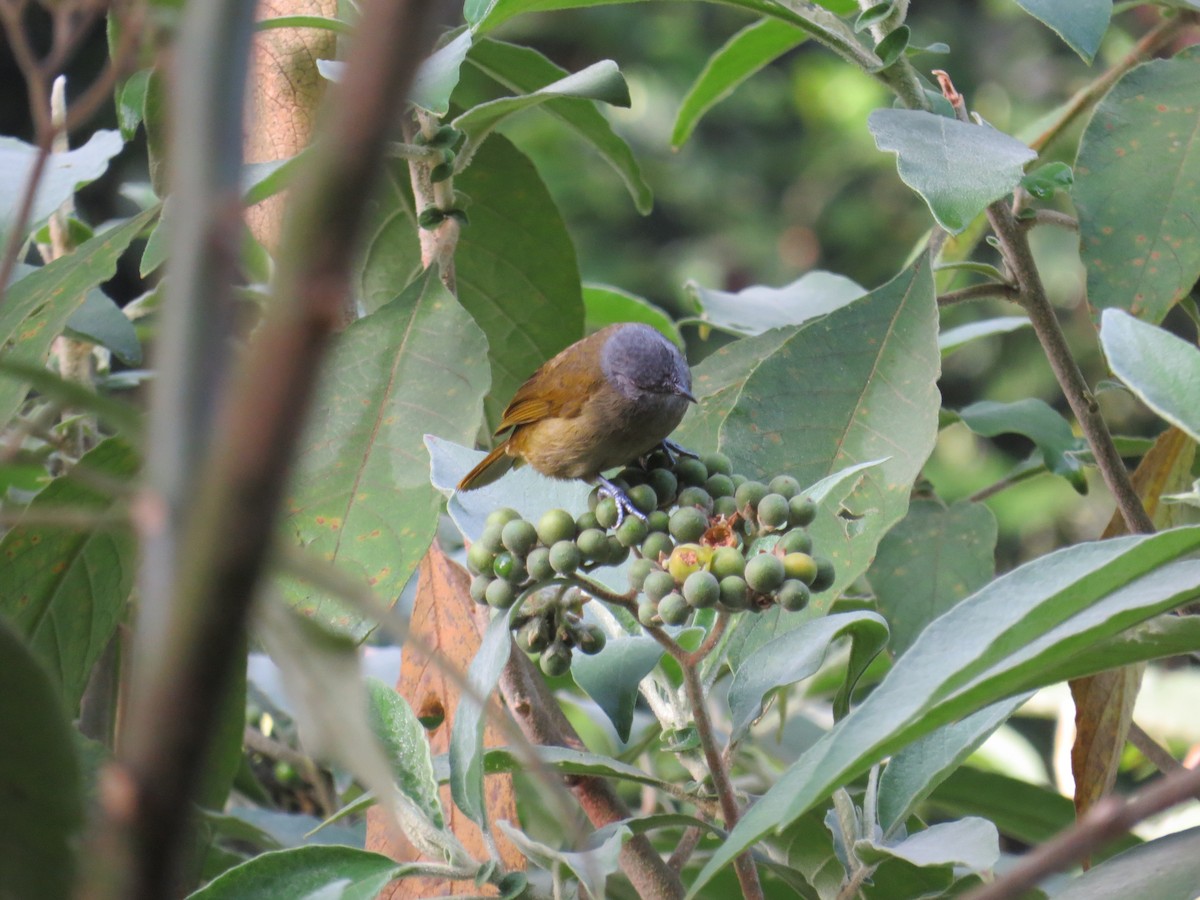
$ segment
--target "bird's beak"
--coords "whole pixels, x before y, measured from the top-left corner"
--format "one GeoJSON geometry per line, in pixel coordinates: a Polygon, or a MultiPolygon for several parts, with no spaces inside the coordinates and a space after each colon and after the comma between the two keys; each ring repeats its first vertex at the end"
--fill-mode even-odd
{"type": "Polygon", "coordinates": [[[687,399],[691,403],[697,404],[698,401],[689,390],[685,389],[678,385],[676,389],[679,395],[687,399]]]}

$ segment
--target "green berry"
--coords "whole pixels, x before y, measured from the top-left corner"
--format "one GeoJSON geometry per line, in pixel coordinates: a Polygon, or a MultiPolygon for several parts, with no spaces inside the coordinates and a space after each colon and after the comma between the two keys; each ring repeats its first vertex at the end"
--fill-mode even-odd
{"type": "Polygon", "coordinates": [[[701,459],[710,474],[722,474],[727,476],[732,475],[733,470],[731,461],[727,455],[719,452],[703,455],[701,459]]]}
{"type": "Polygon", "coordinates": [[[520,518],[520,514],[514,509],[506,507],[501,507],[490,512],[485,520],[485,527],[496,525],[501,528],[509,522],[520,518]]]}
{"type": "Polygon", "coordinates": [[[817,562],[809,554],[801,552],[793,552],[785,554],[783,561],[786,578],[800,581],[807,585],[813,584],[816,579],[818,572],[817,562]]]}
{"type": "Polygon", "coordinates": [[[568,575],[574,572],[582,562],[582,553],[574,540],[559,540],[551,547],[549,553],[549,562],[554,571],[563,575],[568,575]]]}
{"type": "Polygon", "coordinates": [[[476,541],[469,548],[466,555],[466,559],[469,570],[475,574],[491,573],[496,554],[485,546],[482,541],[476,541]]]}
{"type": "Polygon", "coordinates": [[[641,549],[642,556],[656,563],[660,558],[669,557],[674,547],[674,543],[668,534],[660,532],[651,532],[643,542],[641,549]]]}
{"type": "Polygon", "coordinates": [[[806,607],[810,598],[810,591],[808,586],[801,581],[793,579],[789,579],[784,581],[777,594],[777,601],[782,608],[788,611],[799,611],[806,607]]]}
{"type": "Polygon", "coordinates": [[[744,609],[749,605],[748,588],[745,580],[740,576],[732,575],[721,579],[719,584],[720,592],[720,603],[729,610],[737,611],[744,609]]]}
{"type": "Polygon", "coordinates": [[[702,570],[690,574],[683,585],[682,592],[685,599],[689,605],[695,608],[707,608],[713,606],[718,602],[720,591],[718,579],[710,572],[702,570]]]}
{"type": "Polygon", "coordinates": [[[776,590],[784,582],[785,574],[782,560],[772,554],[760,554],[747,561],[744,576],[749,587],[759,593],[769,593],[776,590]]]}
{"type": "Polygon", "coordinates": [[[596,529],[600,527],[595,515],[589,511],[580,515],[576,520],[576,528],[577,534],[589,529],[596,529]]]}
{"type": "Polygon", "coordinates": [[[606,561],[609,555],[607,537],[605,533],[598,529],[586,529],[575,539],[582,556],[586,559],[596,561],[606,561]]]}
{"type": "Polygon", "coordinates": [[[666,564],[667,570],[677,583],[682,584],[692,573],[707,569],[713,554],[713,548],[693,543],[684,543],[676,546],[672,552],[666,564]]]}
{"type": "Polygon", "coordinates": [[[714,515],[722,516],[726,518],[732,517],[738,510],[738,506],[736,500],[731,496],[722,496],[715,498],[714,502],[713,511],[714,515]]]}
{"type": "Polygon", "coordinates": [[[679,592],[671,592],[658,603],[657,611],[664,624],[671,625],[683,625],[689,618],[693,608],[679,592]]]}
{"type": "Polygon", "coordinates": [[[607,539],[608,547],[608,554],[606,558],[606,564],[612,566],[617,566],[621,564],[628,558],[630,551],[630,547],[623,545],[619,539],[614,535],[608,535],[607,539]]]}
{"type": "Polygon", "coordinates": [[[654,490],[657,500],[657,505],[663,505],[671,502],[676,496],[678,489],[678,480],[675,474],[668,469],[662,468],[657,468],[649,471],[649,484],[654,490]]]}
{"type": "Polygon", "coordinates": [[[693,507],[701,509],[707,514],[713,509],[713,498],[704,488],[696,486],[689,486],[682,489],[677,496],[676,502],[679,507],[693,507]]]}
{"type": "Polygon", "coordinates": [[[813,592],[820,592],[826,590],[831,587],[836,579],[836,571],[832,561],[823,557],[816,557],[817,570],[817,574],[814,580],[810,586],[813,592]]]}
{"type": "Polygon", "coordinates": [[[735,473],[731,476],[736,492],[736,489],[749,480],[745,475],[739,473],[735,473]]]}
{"type": "Polygon", "coordinates": [[[567,510],[561,509],[551,509],[542,515],[537,525],[538,538],[547,548],[562,540],[573,540],[576,535],[575,520],[567,510]]]}
{"type": "Polygon", "coordinates": [[[531,578],[536,581],[543,581],[553,578],[555,573],[550,561],[550,548],[539,546],[531,550],[526,559],[526,568],[531,578]]]}
{"type": "Polygon", "coordinates": [[[797,480],[793,477],[788,475],[778,475],[769,482],[769,489],[771,492],[778,493],[789,499],[801,490],[801,486],[797,480]]]}
{"type": "Polygon", "coordinates": [[[794,528],[781,536],[780,545],[786,553],[800,552],[801,553],[810,553],[812,549],[813,543],[811,537],[808,532],[800,528],[794,528]]]}
{"type": "Polygon", "coordinates": [[[641,544],[650,533],[647,524],[634,516],[627,516],[616,532],[616,536],[621,545],[626,548],[641,544]]]}
{"type": "Polygon", "coordinates": [[[502,542],[502,538],[503,524],[495,523],[494,524],[486,525],[477,543],[490,552],[494,554],[498,553],[505,549],[502,542]]]}
{"type": "Polygon", "coordinates": [[[541,655],[539,662],[540,667],[544,674],[551,677],[564,676],[570,669],[572,658],[572,651],[569,645],[555,640],[541,655]]]}
{"type": "Polygon", "coordinates": [[[644,597],[639,603],[637,609],[637,617],[640,623],[645,626],[653,626],[659,624],[658,609],[657,602],[644,597]]]}
{"type": "Polygon", "coordinates": [[[719,580],[732,575],[741,576],[745,568],[745,559],[741,551],[733,547],[724,546],[715,549],[710,565],[710,570],[719,580]]]}
{"type": "Polygon", "coordinates": [[[671,514],[669,525],[670,534],[679,542],[697,542],[708,528],[708,517],[698,509],[691,507],[682,507],[671,514]]]}
{"type": "Polygon", "coordinates": [[[602,651],[607,642],[607,636],[603,629],[596,625],[588,625],[577,630],[577,645],[581,652],[587,655],[595,655],[602,651]]]}
{"type": "Polygon", "coordinates": [[[510,552],[506,551],[497,555],[493,565],[493,571],[496,576],[517,585],[526,580],[528,574],[524,561],[510,552]]]}
{"type": "Polygon", "coordinates": [[[617,502],[611,497],[603,497],[596,506],[593,512],[598,523],[601,528],[606,529],[612,528],[616,524],[618,516],[618,509],[617,502]]]}
{"type": "Polygon", "coordinates": [[[650,484],[639,484],[628,491],[627,496],[637,510],[647,515],[655,510],[660,505],[656,490],[650,484]]]}
{"type": "Polygon", "coordinates": [[[809,525],[815,518],[817,511],[817,506],[811,498],[798,496],[792,496],[789,501],[789,522],[794,527],[803,527],[809,525]]]}
{"type": "Polygon", "coordinates": [[[657,568],[654,562],[648,559],[642,558],[638,558],[631,562],[628,572],[630,587],[637,591],[641,591],[646,577],[657,568]]]}
{"type": "Polygon", "coordinates": [[[521,557],[525,556],[537,544],[538,538],[537,531],[533,524],[523,519],[515,519],[510,521],[503,526],[501,539],[504,547],[515,555],[521,557]]]}
{"type": "Polygon", "coordinates": [[[485,599],[488,605],[497,609],[506,609],[512,606],[516,599],[516,593],[512,583],[502,578],[496,578],[489,583],[485,592],[485,599]]]}
{"type": "Polygon", "coordinates": [[[486,602],[486,589],[492,580],[488,575],[478,574],[471,581],[469,592],[471,597],[474,602],[482,604],[486,602]]]}
{"type": "Polygon", "coordinates": [[[669,529],[669,521],[670,517],[668,512],[664,510],[656,510],[647,515],[647,527],[650,532],[656,532],[667,533],[669,529]]]}
{"type": "Polygon", "coordinates": [[[703,485],[709,476],[708,468],[701,460],[686,457],[679,460],[676,465],[674,471],[679,483],[685,485],[703,485]]]}
{"type": "Polygon", "coordinates": [[[706,483],[705,488],[710,495],[715,499],[725,497],[733,497],[735,490],[731,476],[723,474],[716,474],[711,476],[706,483]]]}
{"type": "Polygon", "coordinates": [[[649,573],[644,582],[642,590],[645,596],[656,603],[675,589],[676,585],[675,579],[666,571],[659,570],[649,573]]]}
{"type": "Polygon", "coordinates": [[[540,653],[548,647],[552,639],[552,630],[550,618],[546,616],[537,616],[520,629],[518,636],[518,644],[530,653],[540,653]]]}
{"type": "Polygon", "coordinates": [[[759,503],[757,509],[758,520],[763,525],[772,529],[784,527],[788,524],[789,508],[787,499],[779,493],[768,493],[759,503]]]}
{"type": "Polygon", "coordinates": [[[739,509],[744,509],[748,506],[756,508],[762,499],[768,492],[767,486],[757,481],[747,481],[736,488],[734,495],[739,509]]]}

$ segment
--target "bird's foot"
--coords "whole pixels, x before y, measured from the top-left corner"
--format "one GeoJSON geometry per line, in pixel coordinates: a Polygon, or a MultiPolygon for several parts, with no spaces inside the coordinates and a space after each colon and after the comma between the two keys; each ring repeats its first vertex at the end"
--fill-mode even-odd
{"type": "Polygon", "coordinates": [[[659,447],[667,457],[670,464],[675,465],[677,461],[677,456],[699,459],[699,454],[689,450],[676,442],[664,438],[659,447]]]}
{"type": "Polygon", "coordinates": [[[616,504],[617,516],[615,527],[619,528],[623,521],[626,514],[630,514],[643,521],[647,521],[647,515],[638,509],[625,491],[612,482],[602,476],[597,476],[598,489],[600,493],[613,499],[616,504]]]}

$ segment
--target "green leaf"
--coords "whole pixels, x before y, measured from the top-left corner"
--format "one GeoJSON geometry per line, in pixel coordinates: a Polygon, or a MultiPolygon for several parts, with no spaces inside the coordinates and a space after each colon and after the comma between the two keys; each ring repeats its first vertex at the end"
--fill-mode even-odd
{"type": "Polygon", "coordinates": [[[1017,4],[1054,31],[1083,59],[1090,64],[1108,27],[1113,5],[1112,0],[1016,0],[1017,4]]]}
{"type": "Polygon", "coordinates": [[[943,330],[939,335],[938,343],[940,350],[944,356],[979,338],[999,334],[1008,333],[1031,324],[1028,318],[1023,316],[1005,316],[973,322],[943,330]]]}
{"type": "Polygon", "coordinates": [[[774,18],[764,18],[745,27],[734,35],[712,55],[682,101],[675,123],[671,139],[672,147],[678,149],[686,142],[703,116],[715,105],[728,97],[746,80],[781,56],[807,40],[808,35],[791,24],[774,18]]]}
{"type": "Polygon", "coordinates": [[[509,618],[515,606],[496,615],[488,625],[479,648],[467,672],[467,678],[472,690],[461,694],[452,725],[449,750],[451,794],[457,807],[485,830],[488,826],[484,789],[484,743],[485,709],[478,699],[490,697],[508,661],[512,646],[509,618]]]}
{"type": "MultiPolygon", "coordinates": [[[[785,472],[807,485],[855,464],[887,458],[824,499],[811,529],[815,546],[835,563],[837,577],[833,587],[810,603],[810,616],[826,610],[837,594],[868,568],[879,540],[906,513],[911,487],[932,448],[937,430],[939,356],[936,347],[936,310],[929,262],[923,257],[914,266],[866,296],[795,330],[780,330],[786,337],[775,351],[756,360],[728,414],[720,424],[720,447],[748,477],[766,479],[785,472]]],[[[773,609],[756,617],[733,636],[730,649],[735,664],[754,647],[804,621],[804,616],[784,615],[773,609]]],[[[748,341],[761,342],[778,332],[769,332],[748,341]]]]}
{"type": "MultiPolygon", "coordinates": [[[[96,236],[72,252],[38,269],[10,286],[0,307],[0,354],[7,358],[36,363],[44,362],[54,339],[61,334],[67,320],[83,301],[88,291],[113,275],[119,258],[128,246],[157,215],[157,208],[153,208],[117,227],[96,236]]],[[[16,379],[0,378],[0,426],[9,422],[25,398],[27,384],[16,379]]]]}
{"type": "MultiPolygon", "coordinates": [[[[605,756],[561,747],[541,745],[534,747],[541,763],[564,775],[612,778],[655,787],[662,787],[664,783],[662,779],[647,774],[644,770],[605,756]]],[[[488,748],[485,758],[485,771],[489,774],[520,771],[529,767],[524,753],[516,752],[509,748],[488,748]]]]}
{"type": "Polygon", "coordinates": [[[885,20],[893,11],[895,7],[895,0],[889,0],[872,5],[858,15],[854,25],[855,32],[859,33],[885,20]]]}
{"type": "Polygon", "coordinates": [[[1162,837],[1126,851],[1089,870],[1071,881],[1062,889],[1054,893],[1054,900],[1124,900],[1131,897],[1152,897],[1156,900],[1194,900],[1200,880],[1200,826],[1162,837]]]}
{"type": "MultiPolygon", "coordinates": [[[[388,601],[397,596],[416,568],[435,531],[441,499],[428,480],[422,443],[424,432],[432,430],[449,439],[471,440],[479,428],[481,401],[487,387],[486,345],[477,327],[433,273],[426,273],[394,300],[345,329],[332,351],[300,449],[288,497],[289,513],[284,525],[300,542],[366,582],[388,601]]],[[[320,591],[302,591],[291,585],[288,597],[309,613],[315,612],[361,639],[372,625],[330,603],[320,591]]]]}
{"type": "Polygon", "coordinates": [[[1081,464],[1074,454],[1084,446],[1083,439],[1076,437],[1067,421],[1044,401],[1031,398],[1009,403],[979,401],[961,410],[958,414],[964,423],[975,433],[988,437],[1009,433],[1023,434],[1035,443],[1049,470],[1068,479],[1079,493],[1086,493],[1087,483],[1081,464]]]}
{"type": "MultiPolygon", "coordinates": [[[[640,214],[649,214],[653,204],[653,194],[628,143],[614,131],[608,120],[591,101],[577,99],[562,98],[548,100],[538,108],[569,127],[590,144],[622,179],[640,214]]],[[[503,88],[516,93],[528,94],[563,78],[568,73],[534,49],[491,39],[476,42],[468,56],[468,63],[503,88]]]]}
{"type": "Polygon", "coordinates": [[[329,31],[342,35],[351,35],[355,32],[353,26],[338,19],[313,15],[288,15],[257,20],[255,24],[255,31],[291,28],[311,28],[329,31]]]}
{"type": "Polygon", "coordinates": [[[904,55],[909,46],[911,31],[907,25],[900,25],[880,40],[874,49],[876,54],[880,59],[880,70],[892,65],[904,55]]]}
{"type": "Polygon", "coordinates": [[[957,821],[936,824],[924,830],[915,832],[899,842],[888,844],[879,844],[869,840],[858,840],[854,846],[855,854],[866,864],[878,864],[889,858],[899,858],[918,866],[962,865],[977,871],[990,869],[999,859],[999,836],[994,824],[982,818],[971,817],[957,821]]]}
{"type": "Polygon", "coordinates": [[[201,889],[190,894],[188,900],[275,900],[285,897],[331,900],[372,900],[393,880],[414,869],[414,865],[402,865],[382,855],[351,847],[313,845],[264,853],[226,871],[201,889]]]}
{"type": "Polygon", "coordinates": [[[777,688],[795,683],[815,673],[823,663],[832,644],[840,638],[849,637],[855,644],[845,682],[850,690],[869,663],[886,645],[888,637],[887,621],[870,611],[830,615],[804,624],[761,646],[742,661],[735,671],[728,695],[731,717],[730,742],[740,740],[763,712],[765,696],[777,688]]]}
{"type": "Polygon", "coordinates": [[[100,345],[108,349],[123,363],[129,366],[141,365],[142,359],[141,347],[133,325],[113,300],[96,287],[86,293],[83,303],[70,315],[63,329],[73,337],[100,345]]]}
{"type": "Polygon", "coordinates": [[[931,793],[1028,699],[1028,694],[1003,700],[972,714],[957,722],[942,726],[911,744],[892,757],[884,771],[879,783],[878,798],[878,820],[886,836],[903,825],[918,803],[931,793]]]}
{"type": "MultiPolygon", "coordinates": [[[[459,300],[487,336],[493,386],[485,404],[490,430],[499,422],[501,412],[521,384],[546,360],[583,335],[583,308],[575,251],[560,215],[531,163],[500,135],[493,135],[480,150],[475,164],[455,179],[455,187],[471,198],[471,223],[461,234],[455,259],[459,300]]],[[[396,286],[410,283],[422,269],[406,166],[394,166],[381,191],[380,222],[369,239],[363,274],[363,298],[369,310],[395,297],[396,286]]]]}
{"type": "Polygon", "coordinates": [[[404,697],[383,682],[375,678],[367,678],[366,682],[370,703],[369,715],[372,728],[388,756],[395,782],[401,791],[413,800],[431,822],[440,829],[446,824],[438,795],[438,785],[434,775],[430,748],[425,730],[404,697]]]}
{"type": "Polygon", "coordinates": [[[1147,324],[1120,310],[1107,308],[1102,314],[1101,341],[1111,369],[1143,402],[1158,414],[1187,433],[1196,441],[1200,441],[1200,349],[1154,325],[1147,324]]]}
{"type": "Polygon", "coordinates": [[[555,849],[543,843],[535,841],[508,823],[503,821],[496,823],[502,832],[531,862],[553,872],[561,866],[567,868],[590,897],[604,897],[606,877],[619,871],[619,855],[623,844],[633,834],[628,825],[608,830],[603,840],[588,849],[574,852],[555,849]]]}
{"type": "Polygon", "coordinates": [[[580,71],[567,76],[530,93],[498,99],[474,107],[453,120],[452,124],[466,134],[469,142],[478,144],[502,121],[509,116],[552,99],[561,98],[573,98],[599,101],[618,106],[628,107],[630,102],[628,88],[615,63],[610,60],[602,60],[580,71]]]}
{"type": "MultiPolygon", "coordinates": [[[[23,223],[28,233],[73,196],[78,188],[95,180],[106,172],[110,161],[125,146],[120,133],[109,130],[97,130],[84,146],[70,151],[50,154],[47,158],[27,221],[23,223]]],[[[10,230],[19,224],[16,219],[39,149],[12,137],[0,137],[0,243],[7,245],[10,230]]]]}
{"type": "Polygon", "coordinates": [[[583,298],[585,309],[585,331],[591,333],[611,324],[629,322],[641,322],[652,326],[683,350],[685,346],[683,339],[671,318],[658,307],[642,298],[616,288],[595,284],[583,284],[583,298]]]}
{"type": "MultiPolygon", "coordinates": [[[[65,408],[85,410],[93,413],[107,425],[122,433],[130,439],[140,436],[142,423],[141,410],[124,401],[106,394],[97,393],[80,382],[66,379],[41,364],[34,364],[0,356],[0,377],[11,376],[24,380],[35,391],[65,408]]],[[[43,476],[46,470],[41,466],[43,476]]]]}
{"type": "Polygon", "coordinates": [[[989,581],[993,577],[997,527],[995,516],[984,504],[961,501],[948,508],[936,500],[918,499],[911,502],[907,515],[879,543],[876,557],[867,574],[880,611],[886,617],[891,630],[891,649],[897,657],[904,653],[928,623],[989,581]]]}
{"type": "MultiPolygon", "coordinates": [[[[76,712],[93,665],[108,643],[125,610],[134,579],[136,564],[136,543],[128,525],[76,530],[60,527],[18,524],[0,539],[0,559],[5,559],[5,588],[0,593],[0,612],[5,613],[42,661],[56,676],[63,705],[72,713],[76,712]]],[[[29,508],[39,512],[65,510],[101,516],[114,510],[119,501],[97,488],[94,482],[68,475],[52,481],[34,499],[29,508]]],[[[115,438],[103,442],[80,459],[81,470],[124,484],[138,469],[139,458],[127,443],[115,438]]]]}
{"type": "Polygon", "coordinates": [[[647,635],[609,640],[601,653],[591,656],[581,654],[572,662],[571,673],[575,681],[600,707],[609,718],[622,741],[628,741],[638,694],[638,683],[652,671],[665,652],[662,646],[647,635]]]}
{"type": "Polygon", "coordinates": [[[1060,161],[1055,161],[1038,167],[1026,175],[1021,180],[1021,186],[1037,199],[1048,199],[1059,190],[1069,190],[1074,182],[1074,174],[1070,166],[1060,161]]]}
{"type": "Polygon", "coordinates": [[[977,711],[1008,696],[1044,685],[1049,662],[1070,656],[1137,623],[1200,595],[1200,561],[1173,561],[1200,548],[1200,526],[1072,546],[1032,561],[997,579],[932,622],[870,695],[798,759],[742,818],[690,888],[693,897],[713,873],[769,831],[784,827],[833,791],[881,759],[936,728],[977,711]]]}
{"type": "Polygon", "coordinates": [[[150,74],[148,68],[132,73],[118,89],[116,99],[117,120],[122,139],[127,142],[133,140],[141,123],[150,74]]]}
{"type": "Polygon", "coordinates": [[[1200,651],[1200,622],[1196,616],[1158,616],[1117,635],[1099,642],[1067,659],[1052,662],[1046,673],[1047,683],[1054,683],[1066,681],[1096,672],[1146,660],[1159,659],[1200,651]]]}
{"type": "Polygon", "coordinates": [[[1019,141],[986,125],[971,124],[919,110],[877,109],[870,114],[868,124],[879,149],[897,153],[899,177],[925,200],[938,223],[953,234],[961,233],[988,205],[1012,192],[1021,182],[1023,166],[1036,157],[1036,153],[1019,141]]]}
{"type": "Polygon", "coordinates": [[[1097,308],[1122,308],[1148,321],[1159,323],[1178,300],[1187,294],[1200,275],[1200,226],[1194,214],[1200,203],[1200,146],[1193,86],[1200,81],[1200,53],[1187,53],[1169,60],[1155,60],[1132,69],[1114,86],[1097,107],[1083,135],[1075,167],[1074,201],[1080,222],[1080,253],[1088,272],[1087,298],[1097,308]]]}
{"type": "Polygon", "coordinates": [[[839,274],[812,270],[790,284],[780,288],[754,286],[732,293],[704,288],[693,281],[686,286],[700,308],[704,319],[719,328],[743,335],[757,335],[773,328],[800,324],[843,307],[868,293],[859,284],[839,274]]]}
{"type": "Polygon", "coordinates": [[[27,644],[4,616],[0,616],[0,721],[5,725],[0,730],[0,821],[4,822],[4,839],[0,841],[0,884],[6,897],[66,900],[74,895],[73,880],[77,847],[85,818],[80,769],[75,754],[71,728],[57,688],[35,656],[34,648],[27,644]]]}
{"type": "Polygon", "coordinates": [[[472,45],[473,35],[469,29],[464,30],[429,56],[418,69],[410,93],[410,100],[417,106],[439,117],[445,116],[450,108],[450,96],[458,82],[460,68],[472,45]]]}

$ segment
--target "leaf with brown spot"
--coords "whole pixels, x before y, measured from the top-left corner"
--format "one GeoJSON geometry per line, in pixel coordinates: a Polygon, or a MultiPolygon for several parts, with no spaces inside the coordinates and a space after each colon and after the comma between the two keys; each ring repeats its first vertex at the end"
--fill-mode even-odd
{"type": "MultiPolygon", "coordinates": [[[[470,575],[446,557],[435,542],[421,562],[418,573],[419,582],[410,623],[411,633],[442,657],[444,664],[465,673],[480,645],[480,632],[468,592],[470,575]]],[[[447,753],[460,691],[447,678],[441,666],[435,665],[412,644],[405,647],[397,691],[407,700],[428,730],[432,754],[447,753]]],[[[458,893],[478,894],[481,889],[473,883],[411,878],[392,883],[380,896],[380,900],[404,900],[458,893]]],[[[383,813],[374,807],[368,814],[367,848],[404,863],[418,858],[415,849],[404,839],[388,831],[383,813]]],[[[449,785],[443,785],[439,791],[450,829],[476,859],[487,859],[487,851],[477,825],[452,804],[449,785]]],[[[485,784],[489,821],[517,821],[516,803],[510,774],[488,776],[485,784]]],[[[504,865],[511,870],[525,869],[524,857],[499,833],[495,834],[504,865]]],[[[497,698],[492,698],[485,734],[486,746],[501,746],[507,743],[493,723],[493,715],[505,714],[497,698]]]]}

